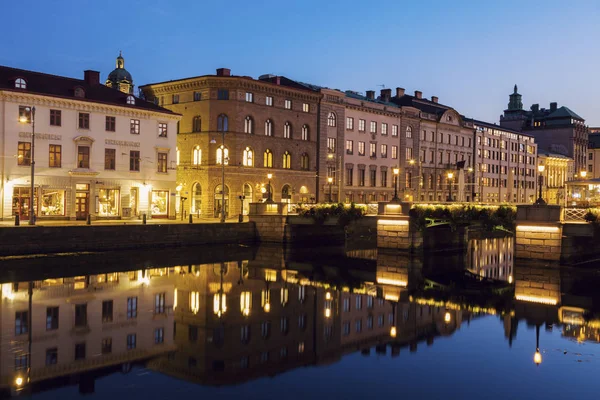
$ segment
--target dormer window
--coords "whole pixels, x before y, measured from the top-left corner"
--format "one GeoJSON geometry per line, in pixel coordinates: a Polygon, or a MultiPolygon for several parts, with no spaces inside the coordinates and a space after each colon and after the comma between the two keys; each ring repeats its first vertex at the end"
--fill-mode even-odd
{"type": "Polygon", "coordinates": [[[15,88],[20,89],[26,89],[27,87],[27,85],[26,81],[22,78],[17,78],[15,81],[15,88]]]}
{"type": "Polygon", "coordinates": [[[450,122],[452,121],[452,116],[447,115],[449,116],[447,116],[447,121],[450,122]]]}
{"type": "Polygon", "coordinates": [[[127,104],[131,105],[135,105],[135,100],[134,96],[130,95],[126,98],[127,104]]]}
{"type": "Polygon", "coordinates": [[[85,91],[80,87],[76,87],[74,91],[74,96],[78,98],[84,98],[85,96],[85,91]]]}

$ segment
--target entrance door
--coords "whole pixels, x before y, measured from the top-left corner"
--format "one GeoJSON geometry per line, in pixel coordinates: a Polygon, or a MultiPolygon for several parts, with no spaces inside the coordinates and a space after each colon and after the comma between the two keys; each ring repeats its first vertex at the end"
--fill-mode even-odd
{"type": "Polygon", "coordinates": [[[76,220],[86,220],[89,212],[89,196],[88,192],[76,192],[76,205],[75,203],[76,211],[76,220]]]}

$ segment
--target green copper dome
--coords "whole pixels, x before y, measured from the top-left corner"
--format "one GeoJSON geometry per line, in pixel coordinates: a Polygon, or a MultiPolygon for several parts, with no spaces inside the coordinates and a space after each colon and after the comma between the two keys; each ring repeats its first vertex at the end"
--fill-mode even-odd
{"type": "Polygon", "coordinates": [[[120,90],[127,93],[133,93],[133,80],[131,75],[124,67],[124,59],[120,53],[116,60],[116,67],[108,76],[106,83],[107,86],[120,90]]]}

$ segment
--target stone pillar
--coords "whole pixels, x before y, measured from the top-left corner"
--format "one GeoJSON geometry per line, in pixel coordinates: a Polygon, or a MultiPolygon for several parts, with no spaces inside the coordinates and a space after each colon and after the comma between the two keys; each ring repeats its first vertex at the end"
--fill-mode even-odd
{"type": "Polygon", "coordinates": [[[285,242],[285,238],[287,219],[287,203],[250,203],[249,215],[249,222],[254,223],[255,225],[256,237],[259,242],[272,242],[281,243],[285,242]]]}
{"type": "Polygon", "coordinates": [[[521,205],[517,207],[516,226],[516,237],[515,258],[557,261],[561,261],[561,247],[563,226],[561,222],[561,206],[547,205],[521,205]]]}
{"type": "Polygon", "coordinates": [[[407,213],[410,208],[410,203],[396,203],[391,202],[387,203],[379,203],[379,207],[377,225],[377,248],[397,249],[413,251],[417,249],[421,249],[423,244],[422,232],[416,232],[411,229],[410,218],[407,213]]]}

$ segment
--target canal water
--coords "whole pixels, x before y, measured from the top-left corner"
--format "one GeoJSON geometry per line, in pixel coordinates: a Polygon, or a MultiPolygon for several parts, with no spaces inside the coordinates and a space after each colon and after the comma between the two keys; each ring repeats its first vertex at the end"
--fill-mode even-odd
{"type": "Polygon", "coordinates": [[[487,399],[598,398],[600,363],[600,318],[598,296],[599,273],[595,267],[579,269],[515,263],[511,238],[485,238],[470,241],[468,251],[424,257],[375,250],[359,243],[345,248],[311,249],[285,249],[275,246],[235,246],[138,252],[65,255],[37,258],[1,260],[1,297],[0,389],[3,397],[17,396],[38,399],[112,398],[117,399],[227,398],[241,399],[373,398],[377,396],[396,396],[411,399],[487,399]]]}

